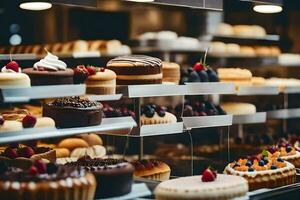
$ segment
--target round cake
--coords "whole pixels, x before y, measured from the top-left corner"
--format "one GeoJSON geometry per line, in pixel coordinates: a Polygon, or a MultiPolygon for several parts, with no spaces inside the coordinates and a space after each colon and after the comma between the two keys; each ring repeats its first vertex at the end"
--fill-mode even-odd
{"type": "Polygon", "coordinates": [[[89,94],[115,94],[116,90],[116,73],[108,69],[103,68],[99,68],[99,70],[97,70],[96,74],[89,76],[88,77],[85,82],[87,87],[86,89],[86,93],[89,94]]]}
{"type": "Polygon", "coordinates": [[[224,109],[227,114],[238,115],[243,115],[252,114],[256,113],[256,109],[255,105],[248,103],[243,103],[229,102],[225,102],[227,103],[222,103],[221,106],[224,109]]]}
{"type": "Polygon", "coordinates": [[[42,199],[57,200],[55,199],[66,200],[93,200],[96,186],[96,182],[94,176],[80,169],[63,166],[59,166],[49,163],[47,165],[40,161],[36,161],[30,168],[24,169],[9,167],[4,162],[0,162],[0,195],[2,200],[7,200],[42,199]]]}
{"type": "Polygon", "coordinates": [[[248,182],[249,186],[249,190],[255,190],[263,188],[273,188],[295,183],[296,179],[296,171],[294,165],[288,162],[287,162],[280,158],[268,158],[268,156],[255,156],[248,159],[240,159],[227,165],[224,171],[225,174],[229,174],[244,177],[248,182]]]}
{"type": "Polygon", "coordinates": [[[290,145],[285,145],[283,146],[277,146],[279,147],[274,146],[270,147],[267,149],[268,157],[271,158],[276,158],[281,157],[282,159],[291,163],[297,168],[299,168],[300,166],[300,152],[298,152],[295,148],[290,145]]]}
{"type": "Polygon", "coordinates": [[[117,85],[126,85],[149,84],[161,84],[163,75],[162,74],[162,63],[160,59],[148,56],[138,55],[134,55],[130,56],[123,56],[115,58],[111,60],[107,63],[107,67],[113,71],[117,74],[117,85]]]}
{"type": "Polygon", "coordinates": [[[8,64],[1,69],[0,78],[0,88],[6,89],[7,88],[26,88],[31,86],[31,82],[30,79],[26,74],[22,73],[21,74],[21,69],[18,64],[18,63],[14,61],[10,61],[8,64]]]}
{"type": "Polygon", "coordinates": [[[74,73],[72,69],[68,69],[66,64],[62,61],[59,60],[58,57],[48,52],[47,51],[47,56],[34,64],[33,68],[27,68],[22,71],[29,76],[33,85],[54,85],[69,84],[73,84],[73,77],[74,73]]]}
{"type": "Polygon", "coordinates": [[[125,160],[109,159],[98,159],[96,158],[92,159],[87,156],[79,158],[77,162],[72,162],[65,164],[68,166],[78,166],[83,168],[88,171],[92,172],[96,178],[97,183],[97,187],[95,197],[96,199],[120,196],[130,193],[133,181],[133,177],[134,167],[129,163],[123,161],[125,160]]]}
{"type": "Polygon", "coordinates": [[[221,82],[231,82],[235,83],[236,86],[245,85],[251,85],[252,74],[249,70],[245,69],[235,68],[218,68],[217,70],[219,78],[221,82]]]}
{"type": "Polygon", "coordinates": [[[225,200],[243,196],[248,192],[248,186],[247,182],[244,178],[235,176],[229,175],[218,174],[216,180],[209,182],[204,182],[201,180],[202,176],[192,176],[180,178],[175,179],[163,182],[158,185],[154,192],[157,200],[203,200],[220,199],[225,200]]]}
{"type": "Polygon", "coordinates": [[[169,62],[162,62],[163,76],[163,82],[169,82],[177,84],[179,84],[180,78],[180,67],[177,63],[169,62]]]}
{"type": "Polygon", "coordinates": [[[78,127],[91,126],[100,125],[102,120],[102,104],[97,102],[87,100],[78,96],[74,96],[76,97],[71,97],[59,98],[55,100],[51,103],[45,104],[43,107],[43,116],[52,118],[54,120],[57,127],[64,128],[78,127]]]}
{"type": "Polygon", "coordinates": [[[176,123],[177,121],[177,119],[175,115],[166,111],[166,108],[160,106],[152,105],[149,104],[142,107],[141,111],[141,115],[140,120],[142,125],[159,124],[176,123]]]}

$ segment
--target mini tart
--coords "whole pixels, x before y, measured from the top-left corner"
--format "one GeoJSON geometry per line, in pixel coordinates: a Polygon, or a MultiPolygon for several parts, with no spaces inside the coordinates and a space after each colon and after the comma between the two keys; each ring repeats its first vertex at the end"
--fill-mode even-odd
{"type": "Polygon", "coordinates": [[[0,88],[6,89],[7,88],[27,88],[31,86],[31,82],[29,76],[23,73],[0,73],[0,88]]]}
{"type": "Polygon", "coordinates": [[[85,82],[87,87],[87,89],[86,93],[89,94],[115,94],[116,90],[116,73],[111,70],[107,69],[103,69],[103,71],[100,71],[95,74],[88,77],[85,82]]]}
{"type": "Polygon", "coordinates": [[[91,159],[87,157],[82,157],[76,162],[71,162],[65,165],[71,166],[75,166],[80,167],[84,169],[93,173],[96,178],[97,186],[95,198],[99,199],[117,196],[121,196],[130,193],[133,181],[133,177],[134,167],[129,163],[123,161],[125,160],[111,159],[91,159]]]}
{"type": "Polygon", "coordinates": [[[224,173],[243,177],[243,178],[247,179],[249,186],[250,191],[259,189],[264,188],[274,188],[295,183],[296,179],[296,171],[294,165],[288,162],[284,161],[278,162],[277,159],[269,160],[269,163],[263,166],[259,165],[257,160],[252,161],[254,164],[250,167],[254,168],[254,171],[249,171],[248,172],[249,168],[246,164],[248,160],[246,159],[239,159],[239,161],[228,164],[224,170],[224,173]],[[272,170],[269,165],[274,164],[277,168],[272,170]]]}
{"type": "Polygon", "coordinates": [[[165,112],[165,116],[164,117],[160,117],[156,112],[153,117],[149,118],[145,116],[147,115],[144,114],[140,116],[142,117],[140,118],[142,126],[143,125],[159,124],[176,123],[177,121],[177,120],[176,116],[171,113],[167,112],[165,112]]]}
{"type": "Polygon", "coordinates": [[[5,171],[1,171],[0,176],[0,195],[2,200],[16,200],[33,199],[31,200],[40,199],[46,199],[53,200],[57,199],[66,200],[93,200],[96,186],[96,182],[94,176],[91,174],[78,169],[61,166],[57,166],[57,171],[34,175],[30,174],[30,170],[21,169],[17,168],[9,168],[5,171]]]}
{"type": "Polygon", "coordinates": [[[160,183],[155,189],[154,193],[157,200],[217,200],[227,200],[232,199],[246,195],[248,191],[248,186],[247,182],[244,178],[230,175],[217,174],[216,180],[209,182],[202,182],[202,176],[191,176],[173,179],[160,183]]]}
{"type": "Polygon", "coordinates": [[[160,161],[154,160],[140,160],[142,161],[138,161],[132,162],[132,163],[135,168],[134,177],[140,177],[152,180],[159,181],[164,181],[169,180],[171,171],[170,167],[165,163],[160,161]]]}

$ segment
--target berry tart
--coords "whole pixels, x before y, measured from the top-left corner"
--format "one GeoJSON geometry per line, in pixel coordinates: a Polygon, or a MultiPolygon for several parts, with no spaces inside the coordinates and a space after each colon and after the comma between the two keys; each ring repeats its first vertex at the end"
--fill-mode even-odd
{"type": "Polygon", "coordinates": [[[105,198],[124,195],[130,193],[133,181],[133,176],[134,168],[131,164],[124,161],[125,160],[111,159],[101,159],[95,158],[93,159],[88,156],[80,157],[76,162],[72,162],[65,164],[68,166],[73,166],[80,167],[84,169],[93,173],[96,179],[97,183],[96,195],[95,196],[96,199],[105,198]]]}
{"type": "Polygon", "coordinates": [[[29,76],[21,72],[21,69],[16,61],[11,61],[5,65],[1,70],[0,77],[0,88],[26,88],[31,86],[31,82],[29,76]]]}
{"type": "Polygon", "coordinates": [[[296,181],[296,171],[294,165],[286,161],[279,157],[275,158],[276,157],[268,157],[268,152],[266,151],[262,155],[256,156],[252,156],[247,159],[240,159],[227,165],[224,171],[225,174],[229,174],[244,177],[248,182],[250,191],[263,188],[273,188],[282,186],[292,184],[296,181]]]}
{"type": "Polygon", "coordinates": [[[162,62],[160,59],[148,56],[140,55],[133,55],[129,56],[123,56],[115,58],[111,60],[107,63],[107,68],[113,70],[117,75],[117,85],[127,85],[150,84],[161,84],[163,76],[162,73],[162,62]]]}
{"type": "Polygon", "coordinates": [[[213,200],[218,199],[227,200],[235,198],[244,196],[248,191],[248,186],[247,182],[244,178],[230,175],[218,174],[210,169],[208,168],[199,176],[189,176],[170,180],[160,183],[156,188],[154,192],[155,196],[157,200],[213,200]]]}
{"type": "Polygon", "coordinates": [[[29,168],[25,169],[7,166],[4,162],[0,162],[0,195],[2,200],[7,200],[42,199],[57,200],[55,199],[66,200],[93,200],[96,186],[96,182],[93,175],[84,171],[84,170],[73,167],[60,166],[50,163],[46,164],[39,160],[33,163],[29,168]]]}
{"type": "Polygon", "coordinates": [[[87,99],[77,96],[72,97],[59,98],[50,103],[43,105],[43,116],[53,118],[57,127],[62,128],[80,127],[89,126],[100,125],[102,120],[102,104],[97,102],[91,101],[87,99]]]}
{"type": "Polygon", "coordinates": [[[66,64],[57,57],[49,52],[47,52],[47,56],[34,64],[33,68],[27,68],[22,71],[29,76],[33,85],[54,85],[69,84],[73,84],[73,77],[74,73],[72,69],[68,69],[66,64]]]}
{"type": "Polygon", "coordinates": [[[149,105],[144,105],[141,110],[141,118],[140,116],[141,125],[161,124],[172,123],[176,123],[177,121],[176,116],[171,113],[166,111],[167,109],[164,107],[148,104],[149,105]]]}
{"type": "Polygon", "coordinates": [[[164,181],[169,180],[171,171],[170,167],[165,163],[160,161],[154,160],[139,160],[141,161],[137,161],[131,162],[135,168],[134,177],[139,177],[157,181],[164,181]]]}
{"type": "MultiPolygon", "coordinates": [[[[291,163],[297,168],[299,168],[300,166],[300,152],[298,152],[295,148],[288,144],[280,144],[277,146],[272,146],[267,149],[267,153],[269,158],[276,158],[281,157],[282,159],[291,163]]],[[[264,152],[266,155],[266,152],[264,150],[261,156],[264,152]]]]}

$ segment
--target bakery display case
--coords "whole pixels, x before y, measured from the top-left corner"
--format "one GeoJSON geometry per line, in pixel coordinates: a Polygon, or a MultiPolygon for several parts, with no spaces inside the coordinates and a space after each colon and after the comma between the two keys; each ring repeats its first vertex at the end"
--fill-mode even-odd
{"type": "Polygon", "coordinates": [[[0,146],[0,195],[5,199],[119,199],[175,199],[296,199],[300,192],[300,145],[299,130],[300,106],[298,101],[300,92],[299,61],[299,42],[295,36],[298,32],[296,18],[300,8],[294,4],[275,0],[267,3],[272,9],[280,7],[284,12],[270,14],[258,13],[254,7],[267,4],[263,1],[206,0],[198,1],[178,1],[158,0],[146,2],[113,0],[71,1],[54,0],[36,3],[27,1],[17,2],[6,1],[0,8],[0,21],[6,29],[0,35],[0,146]]]}

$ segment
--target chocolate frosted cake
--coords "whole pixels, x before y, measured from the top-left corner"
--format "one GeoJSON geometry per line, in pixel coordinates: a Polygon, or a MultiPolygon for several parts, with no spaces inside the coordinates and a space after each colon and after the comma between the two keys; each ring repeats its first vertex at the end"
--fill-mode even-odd
{"type": "Polygon", "coordinates": [[[36,161],[32,166],[27,169],[24,169],[9,167],[4,162],[0,162],[0,195],[2,200],[22,200],[26,199],[35,200],[39,199],[58,200],[93,200],[96,186],[95,179],[93,175],[75,167],[59,166],[51,163],[47,165],[40,161],[36,161]]]}
{"type": "Polygon", "coordinates": [[[148,56],[140,55],[132,55],[130,56],[123,56],[115,58],[111,60],[107,63],[107,68],[113,70],[117,75],[117,85],[125,85],[148,84],[162,84],[162,62],[160,59],[148,56]]]}
{"type": "Polygon", "coordinates": [[[51,103],[44,105],[43,110],[43,116],[52,118],[54,120],[57,127],[64,128],[79,127],[99,125],[102,120],[102,104],[97,102],[91,101],[87,99],[82,98],[78,96],[74,96],[76,97],[71,97],[59,98],[51,103]]]}
{"type": "Polygon", "coordinates": [[[124,195],[132,191],[131,190],[133,180],[133,176],[134,168],[131,164],[124,161],[125,160],[111,159],[96,159],[98,158],[92,159],[87,156],[81,158],[76,162],[67,163],[66,166],[79,166],[86,170],[91,172],[96,176],[97,186],[95,198],[97,199],[124,195]]]}

